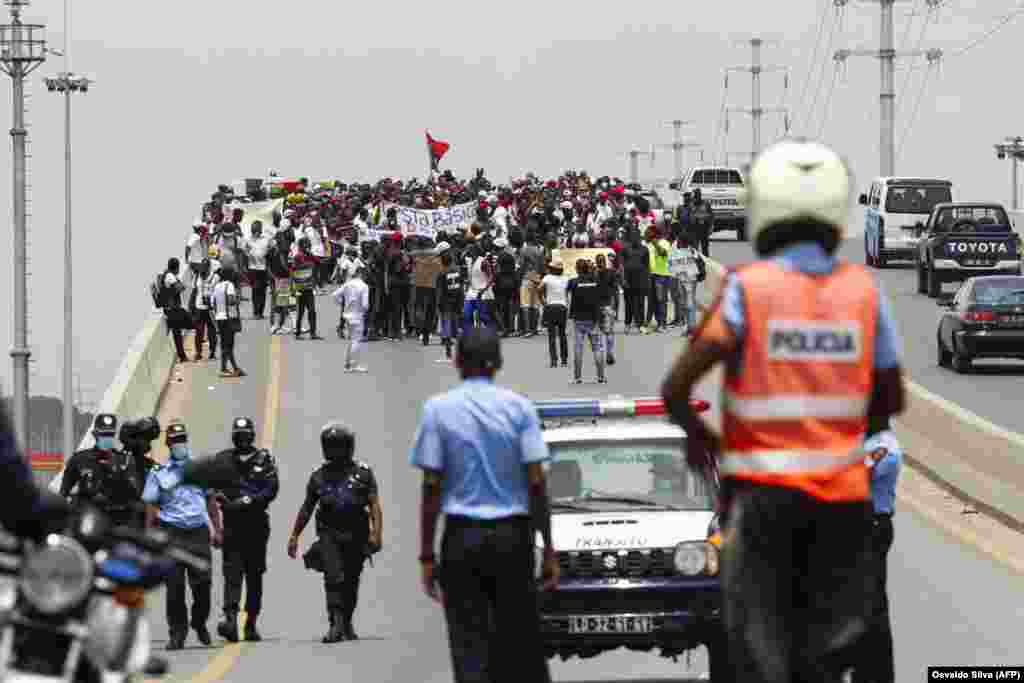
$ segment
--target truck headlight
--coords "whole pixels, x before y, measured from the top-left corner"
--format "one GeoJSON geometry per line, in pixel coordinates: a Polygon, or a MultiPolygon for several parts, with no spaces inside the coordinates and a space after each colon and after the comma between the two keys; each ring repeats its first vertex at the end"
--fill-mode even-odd
{"type": "Polygon", "coordinates": [[[674,557],[676,571],[685,576],[697,576],[702,574],[711,576],[718,575],[718,554],[717,549],[713,544],[702,542],[684,542],[676,546],[674,557]]]}
{"type": "Polygon", "coordinates": [[[47,615],[58,614],[80,604],[89,594],[92,587],[94,575],[92,556],[76,541],[65,536],[51,535],[41,548],[31,553],[23,565],[20,580],[22,592],[29,603],[38,611],[47,615]]]}

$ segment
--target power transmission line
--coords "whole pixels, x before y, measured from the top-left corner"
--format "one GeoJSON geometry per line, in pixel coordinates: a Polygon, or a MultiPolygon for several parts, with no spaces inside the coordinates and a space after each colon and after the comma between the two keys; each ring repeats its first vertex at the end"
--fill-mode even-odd
{"type": "MultiPolygon", "coordinates": [[[[826,61],[822,67],[821,72],[810,107],[807,110],[807,114],[804,118],[803,127],[807,128],[809,124],[813,122],[814,116],[819,96],[823,85],[828,62],[826,61]]],[[[834,43],[836,30],[842,24],[842,19],[845,15],[845,4],[838,6],[830,29],[828,42],[826,50],[826,55],[830,52],[834,43]]]]}
{"type": "Polygon", "coordinates": [[[809,62],[807,75],[800,96],[795,102],[799,107],[798,111],[803,111],[803,106],[806,100],[807,91],[817,66],[818,52],[820,45],[829,11],[829,5],[832,5],[831,0],[823,0],[822,9],[820,15],[820,19],[811,58],[809,62]]]}
{"type": "Polygon", "coordinates": [[[816,139],[821,140],[829,117],[831,100],[836,86],[840,69],[838,60],[834,67],[833,78],[830,85],[824,106],[822,119],[817,132],[816,139]]]}
{"type": "Polygon", "coordinates": [[[907,124],[901,137],[896,157],[900,158],[903,149],[913,129],[915,123],[930,79],[934,71],[935,66],[935,62],[929,62],[930,67],[923,77],[921,87],[918,93],[918,97],[911,114],[907,121],[907,124]]]}
{"type": "MultiPolygon", "coordinates": [[[[955,50],[942,53],[945,59],[963,56],[988,40],[1024,13],[1024,0],[1020,0],[1013,9],[998,19],[976,38],[971,40],[965,45],[955,50]]],[[[929,68],[931,64],[907,66],[907,71],[915,71],[929,68]]],[[[937,4],[942,7],[947,0],[943,0],[937,4]]]]}

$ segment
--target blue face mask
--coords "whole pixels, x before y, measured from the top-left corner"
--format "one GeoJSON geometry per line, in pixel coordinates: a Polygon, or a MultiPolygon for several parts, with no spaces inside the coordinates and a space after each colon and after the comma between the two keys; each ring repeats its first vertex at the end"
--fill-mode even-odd
{"type": "Polygon", "coordinates": [[[170,447],[170,456],[172,460],[179,462],[188,460],[190,456],[190,450],[187,444],[175,444],[170,447]]]}
{"type": "Polygon", "coordinates": [[[115,441],[114,437],[110,436],[96,436],[96,447],[101,450],[113,450],[115,445],[115,441]]]}

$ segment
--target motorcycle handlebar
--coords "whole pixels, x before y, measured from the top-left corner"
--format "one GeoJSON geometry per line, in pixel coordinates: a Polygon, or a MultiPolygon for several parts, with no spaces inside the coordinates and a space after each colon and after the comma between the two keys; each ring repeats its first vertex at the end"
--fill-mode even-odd
{"type": "Polygon", "coordinates": [[[167,532],[161,529],[150,529],[144,531],[130,527],[120,526],[111,530],[111,536],[115,539],[132,543],[148,551],[161,554],[198,572],[208,572],[211,568],[211,563],[192,549],[180,543],[175,543],[167,532]]]}

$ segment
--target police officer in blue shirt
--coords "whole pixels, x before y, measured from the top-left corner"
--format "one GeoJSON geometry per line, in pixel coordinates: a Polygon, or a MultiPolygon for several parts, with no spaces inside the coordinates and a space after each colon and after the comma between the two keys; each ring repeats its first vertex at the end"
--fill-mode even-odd
{"type": "Polygon", "coordinates": [[[894,683],[894,665],[893,642],[886,586],[887,580],[887,556],[894,539],[893,517],[897,482],[902,462],[902,450],[886,418],[874,418],[870,421],[864,448],[868,455],[865,462],[871,470],[871,491],[874,514],[871,531],[871,545],[876,563],[875,573],[878,583],[877,598],[867,633],[862,637],[853,678],[854,683],[894,683]]]}
{"type": "Polygon", "coordinates": [[[543,464],[550,458],[535,407],[522,396],[494,384],[493,377],[503,364],[498,334],[489,328],[474,328],[459,339],[455,362],[464,381],[447,393],[430,399],[425,405],[410,456],[411,463],[424,471],[421,517],[421,569],[424,592],[441,602],[434,550],[436,523],[441,512],[446,513],[440,580],[456,683],[507,681],[547,682],[551,680],[541,640],[534,567],[535,534],[540,533],[544,545],[542,574],[546,591],[557,586],[559,571],[551,536],[550,510],[543,464]]]}
{"type": "MultiPolygon", "coordinates": [[[[206,490],[184,482],[184,469],[191,457],[186,426],[180,422],[170,424],[166,431],[166,442],[171,454],[166,463],[150,472],[141,499],[147,504],[146,517],[147,528],[157,524],[169,534],[173,542],[179,543],[207,560],[212,561],[210,526],[213,528],[212,542],[219,547],[222,531],[219,509],[211,495],[206,490]]],[[[167,621],[169,628],[168,650],[183,650],[190,624],[202,645],[209,646],[212,641],[207,626],[211,608],[211,577],[209,572],[197,572],[180,565],[167,582],[167,621]],[[193,599],[191,620],[188,619],[185,588],[186,572],[193,599]]]]}

